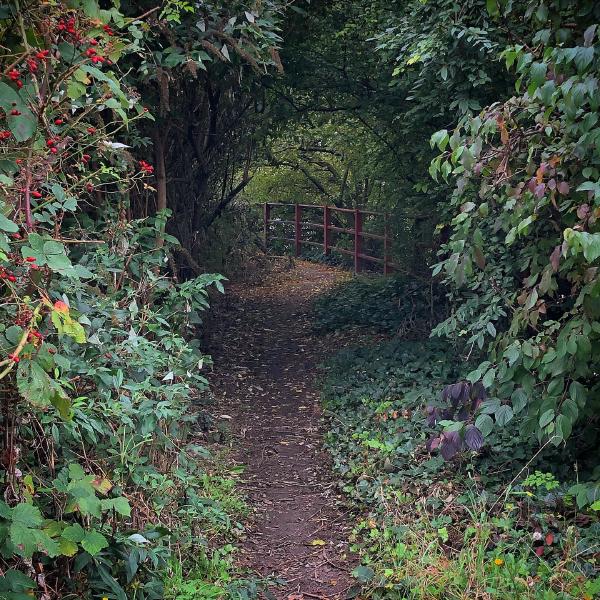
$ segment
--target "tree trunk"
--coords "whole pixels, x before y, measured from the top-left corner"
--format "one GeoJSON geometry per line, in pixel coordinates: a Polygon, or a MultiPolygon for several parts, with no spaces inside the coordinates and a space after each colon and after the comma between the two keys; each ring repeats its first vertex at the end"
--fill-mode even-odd
{"type": "MultiPolygon", "coordinates": [[[[156,134],[154,141],[155,164],[157,185],[157,196],[156,211],[157,213],[167,208],[167,185],[165,159],[165,140],[163,136],[156,134]]],[[[161,248],[164,244],[164,224],[156,239],[156,247],[161,248]]]]}

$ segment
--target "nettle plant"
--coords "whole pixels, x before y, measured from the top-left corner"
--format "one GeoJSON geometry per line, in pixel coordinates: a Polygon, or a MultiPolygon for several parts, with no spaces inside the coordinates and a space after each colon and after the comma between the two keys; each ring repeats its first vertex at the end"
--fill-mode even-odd
{"type": "Polygon", "coordinates": [[[464,380],[445,387],[441,394],[441,401],[438,405],[431,404],[426,407],[428,425],[432,427],[437,425],[443,428],[442,432],[431,437],[428,441],[426,446],[429,451],[438,449],[445,460],[449,460],[462,451],[469,450],[477,451],[481,449],[484,441],[482,431],[473,423],[477,411],[486,397],[485,387],[479,382],[472,384],[464,380]]]}
{"type": "MultiPolygon", "coordinates": [[[[568,439],[575,425],[599,413],[597,365],[600,357],[600,221],[600,128],[599,49],[596,22],[600,17],[598,4],[591,2],[551,3],[525,15],[535,20],[541,29],[533,38],[533,49],[521,44],[503,52],[507,67],[517,72],[516,96],[488,107],[476,116],[463,119],[454,131],[438,131],[430,140],[442,153],[431,163],[431,175],[457,181],[453,197],[452,237],[440,253],[442,259],[433,272],[443,274],[455,306],[453,314],[436,328],[435,333],[461,339],[470,355],[487,350],[487,359],[467,378],[472,382],[481,381],[495,396],[492,426],[504,427],[520,412],[521,434],[558,444],[568,439]]],[[[507,2],[492,3],[496,14],[512,10],[507,2]]],[[[593,431],[585,433],[593,446],[593,431]]]]}

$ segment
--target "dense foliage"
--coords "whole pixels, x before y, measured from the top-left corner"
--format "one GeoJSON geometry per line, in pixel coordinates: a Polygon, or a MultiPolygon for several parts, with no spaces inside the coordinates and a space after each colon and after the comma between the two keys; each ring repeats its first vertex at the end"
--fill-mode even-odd
{"type": "MultiPolygon", "coordinates": [[[[231,531],[241,528],[233,519],[244,508],[231,489],[233,479],[217,470],[215,460],[198,441],[195,406],[208,396],[208,383],[203,374],[210,361],[194,339],[212,287],[222,291],[221,275],[203,274],[190,245],[183,254],[198,273],[183,281],[173,256],[183,251],[177,239],[164,232],[169,216],[181,206],[164,202],[166,158],[156,162],[148,156],[146,131],[157,131],[155,118],[163,120],[169,111],[153,95],[153,83],[161,73],[188,87],[199,86],[198,71],[220,82],[259,68],[260,52],[275,61],[273,3],[255,11],[236,6],[205,5],[200,9],[184,2],[152,6],[139,18],[94,3],[13,3],[0,7],[0,33],[3,49],[0,89],[0,274],[3,300],[0,309],[0,379],[2,383],[2,500],[0,504],[1,597],[6,598],[162,598],[166,569],[185,551],[195,562],[197,589],[208,586],[225,596],[231,583],[241,599],[256,594],[256,582],[232,584],[230,550],[218,550],[231,531]],[[224,63],[215,73],[208,72],[214,62],[224,63]],[[206,565],[219,566],[219,578],[206,565]]],[[[177,592],[176,571],[168,581],[167,593],[177,592]]],[[[242,87],[228,83],[246,104],[242,87]]],[[[164,144],[170,129],[160,122],[164,144]]],[[[153,152],[161,159],[160,146],[155,143],[153,152]]],[[[210,109],[206,119],[219,123],[210,109]]],[[[123,6],[125,13],[143,8],[123,6]]],[[[172,101],[181,94],[172,89],[172,101]]],[[[186,201],[186,210],[197,206],[186,201]]]]}
{"type": "MultiPolygon", "coordinates": [[[[364,584],[367,597],[397,599],[492,597],[563,599],[592,597],[598,590],[596,551],[600,530],[594,514],[578,515],[577,505],[583,489],[572,478],[573,451],[553,447],[552,452],[538,453],[536,440],[524,440],[507,427],[487,431],[485,446],[473,423],[485,396],[482,384],[450,383],[462,380],[475,365],[473,360],[465,362],[446,341],[434,340],[407,341],[397,336],[381,342],[379,334],[371,345],[343,350],[328,362],[322,393],[329,426],[326,442],[347,497],[362,512],[352,535],[354,549],[361,556],[361,565],[354,570],[355,577],[364,584]],[[467,424],[464,438],[455,424],[467,424]]],[[[347,313],[345,325],[359,324],[371,306],[360,294],[356,300],[354,321],[347,313]]],[[[337,293],[319,301],[317,316],[337,305],[337,293]]],[[[350,281],[344,292],[349,296],[356,286],[350,281]]],[[[514,416],[515,427],[523,425],[522,415],[514,416]]]]}
{"type": "MultiPolygon", "coordinates": [[[[493,396],[484,403],[485,413],[494,416],[495,426],[512,428],[513,415],[523,415],[518,434],[525,438],[534,433],[541,442],[578,444],[583,449],[598,448],[597,426],[598,404],[598,296],[597,264],[600,235],[596,231],[599,93],[596,24],[598,7],[593,2],[549,3],[530,17],[539,29],[532,38],[533,47],[522,44],[507,47],[502,54],[508,68],[517,72],[516,95],[461,121],[453,132],[439,131],[431,140],[444,153],[431,164],[433,176],[457,177],[457,187],[452,197],[452,237],[440,252],[443,260],[433,272],[443,269],[456,307],[451,317],[436,327],[436,333],[458,338],[483,361],[467,378],[473,382],[481,380],[493,396]]],[[[585,499],[580,502],[592,504],[600,498],[597,471],[585,499]]],[[[489,416],[481,416],[479,422],[488,433],[493,424],[489,416]]],[[[499,20],[509,10],[500,2],[493,12],[499,20]]],[[[586,450],[583,461],[597,465],[598,456],[586,450]]]]}

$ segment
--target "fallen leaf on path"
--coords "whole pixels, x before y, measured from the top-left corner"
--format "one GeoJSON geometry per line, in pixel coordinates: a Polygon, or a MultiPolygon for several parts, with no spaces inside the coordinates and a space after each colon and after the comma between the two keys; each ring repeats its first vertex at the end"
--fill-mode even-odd
{"type": "Polygon", "coordinates": [[[310,545],[315,546],[325,546],[326,544],[327,543],[323,540],[319,539],[315,539],[310,542],[310,545]]]}

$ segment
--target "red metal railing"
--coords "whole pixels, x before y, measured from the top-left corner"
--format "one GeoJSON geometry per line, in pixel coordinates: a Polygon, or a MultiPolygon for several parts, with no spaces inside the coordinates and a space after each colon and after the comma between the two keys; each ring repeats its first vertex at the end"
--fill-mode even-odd
{"type": "Polygon", "coordinates": [[[342,208],[334,206],[293,204],[285,203],[264,203],[264,242],[268,249],[270,240],[278,240],[293,243],[295,255],[300,257],[303,244],[322,247],[325,255],[330,255],[331,251],[353,256],[354,260],[354,271],[358,273],[362,270],[363,262],[382,264],[384,274],[388,274],[395,266],[390,260],[389,254],[390,246],[390,239],[387,213],[356,209],[342,208]],[[378,257],[363,253],[363,239],[373,239],[383,242],[383,257],[378,257]],[[352,235],[353,243],[353,249],[343,248],[332,245],[332,233],[352,235]],[[379,234],[365,231],[363,229],[365,218],[381,218],[383,233],[379,234]],[[273,236],[271,230],[275,228],[276,224],[294,225],[294,238],[273,236]],[[340,227],[332,224],[332,215],[338,212],[353,217],[353,227],[340,227]],[[273,210],[282,207],[294,207],[294,220],[272,219],[273,210]],[[309,210],[322,211],[322,223],[302,221],[302,213],[309,210]],[[322,242],[302,238],[303,229],[319,229],[323,231],[322,242]]]}

